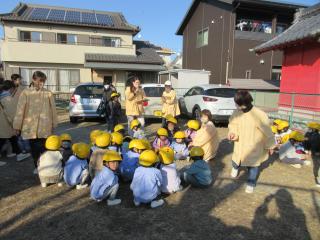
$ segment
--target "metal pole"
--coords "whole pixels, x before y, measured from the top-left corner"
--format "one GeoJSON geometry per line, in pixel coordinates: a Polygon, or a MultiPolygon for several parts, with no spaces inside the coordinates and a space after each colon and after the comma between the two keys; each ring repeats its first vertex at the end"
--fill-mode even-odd
{"type": "Polygon", "coordinates": [[[292,126],[293,120],[294,106],[295,97],[295,93],[292,93],[291,98],[291,107],[290,122],[290,128],[292,126]]]}

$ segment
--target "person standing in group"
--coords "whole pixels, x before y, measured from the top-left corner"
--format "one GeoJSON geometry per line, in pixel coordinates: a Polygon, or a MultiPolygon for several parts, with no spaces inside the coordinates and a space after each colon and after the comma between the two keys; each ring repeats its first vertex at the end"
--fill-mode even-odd
{"type": "Polygon", "coordinates": [[[110,79],[106,79],[104,82],[104,90],[102,100],[101,102],[103,109],[102,111],[104,112],[106,118],[106,122],[110,124],[110,120],[109,115],[110,114],[109,103],[112,99],[112,94],[117,92],[116,88],[115,87],[112,82],[112,81],[111,77],[110,79]]]}
{"type": "MultiPolygon", "coordinates": [[[[13,103],[14,103],[13,108],[14,108],[13,111],[16,112],[18,101],[20,96],[22,92],[26,87],[22,85],[22,79],[21,75],[17,74],[12,74],[11,76],[11,80],[15,87],[12,93],[13,103]]],[[[30,146],[29,141],[22,138],[21,136],[22,135],[18,136],[18,143],[22,153],[17,156],[17,161],[21,161],[30,156],[30,146]]]]}
{"type": "Polygon", "coordinates": [[[163,115],[162,121],[162,125],[165,126],[166,119],[165,116],[171,115],[169,116],[175,117],[180,115],[180,110],[176,94],[175,90],[172,88],[172,84],[171,81],[166,81],[165,84],[165,89],[162,95],[162,99],[161,97],[162,103],[162,117],[163,115]]]}
{"type": "Polygon", "coordinates": [[[21,135],[23,139],[28,139],[31,147],[31,154],[33,158],[35,167],[34,174],[37,174],[37,163],[40,156],[45,150],[44,145],[47,137],[53,134],[53,130],[57,125],[57,118],[55,101],[52,92],[44,88],[44,85],[47,78],[45,74],[40,71],[35,71],[32,77],[32,82],[29,87],[23,90],[19,98],[16,114],[13,124],[13,128],[16,130],[16,134],[21,135]]]}
{"type": "Polygon", "coordinates": [[[111,99],[109,100],[107,108],[108,108],[108,119],[109,117],[108,126],[110,132],[112,132],[113,131],[115,126],[120,123],[121,115],[122,111],[121,110],[120,97],[119,93],[115,92],[111,94],[111,99]]]}
{"type": "Polygon", "coordinates": [[[256,185],[257,178],[259,171],[259,167],[263,161],[268,160],[268,151],[271,156],[275,145],[274,136],[271,130],[269,118],[266,113],[252,105],[253,99],[249,92],[245,90],[240,90],[235,94],[234,98],[237,108],[234,112],[229,121],[229,127],[228,139],[234,142],[234,147],[232,159],[232,168],[231,177],[235,178],[237,177],[240,166],[248,168],[249,174],[246,190],[247,193],[252,193],[256,185]]]}
{"type": "Polygon", "coordinates": [[[132,135],[132,131],[130,127],[130,124],[135,118],[139,120],[140,123],[142,128],[144,127],[145,123],[145,121],[143,115],[144,112],[143,103],[145,99],[145,94],[142,88],[141,89],[141,84],[140,79],[136,76],[134,76],[129,79],[130,85],[126,88],[125,93],[125,98],[126,114],[128,121],[128,132],[131,137],[132,135]]]}

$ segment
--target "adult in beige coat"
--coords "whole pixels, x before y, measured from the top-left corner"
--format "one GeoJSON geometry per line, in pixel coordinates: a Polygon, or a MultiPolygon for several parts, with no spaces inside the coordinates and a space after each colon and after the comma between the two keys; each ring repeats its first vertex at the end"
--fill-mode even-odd
{"type": "MultiPolygon", "coordinates": [[[[20,150],[18,146],[17,138],[14,131],[13,126],[13,119],[15,115],[14,105],[14,101],[11,95],[12,91],[14,88],[13,82],[6,80],[0,87],[0,149],[2,149],[4,145],[8,146],[7,152],[7,156],[13,155],[11,156],[13,156],[20,153],[20,150]]],[[[0,165],[4,165],[4,162],[1,162],[0,165]]]]}
{"type": "MultiPolygon", "coordinates": [[[[31,86],[22,92],[19,98],[18,105],[15,118],[14,119],[13,126],[17,134],[21,133],[21,136],[25,139],[30,139],[31,154],[34,160],[35,167],[37,167],[37,163],[40,156],[45,150],[44,146],[46,138],[52,134],[54,129],[57,125],[57,118],[55,102],[52,92],[44,88],[43,87],[46,80],[46,75],[40,71],[37,71],[33,74],[31,86]]],[[[34,173],[38,173],[35,170],[34,173]]]]}
{"type": "Polygon", "coordinates": [[[237,92],[234,98],[238,110],[235,110],[229,121],[229,128],[228,139],[234,142],[234,149],[232,159],[232,168],[231,177],[237,177],[239,168],[241,166],[248,168],[249,174],[246,192],[248,193],[252,193],[254,189],[259,171],[259,167],[261,163],[267,160],[269,155],[273,153],[274,143],[274,136],[271,130],[269,120],[267,114],[252,105],[253,98],[248,91],[241,90],[237,92]]]}
{"type": "Polygon", "coordinates": [[[201,147],[204,151],[204,160],[207,161],[212,160],[216,155],[219,145],[220,140],[219,139],[218,132],[214,125],[212,121],[213,121],[211,113],[209,110],[203,110],[201,113],[201,127],[196,133],[192,143],[191,142],[191,146],[196,146],[201,147]]]}
{"type": "Polygon", "coordinates": [[[141,89],[141,84],[140,79],[136,76],[135,76],[130,79],[129,78],[130,84],[126,89],[125,92],[125,100],[126,114],[128,121],[128,132],[130,136],[132,132],[130,128],[130,124],[133,119],[136,118],[138,119],[142,127],[144,127],[145,121],[143,115],[144,112],[143,103],[145,99],[145,94],[142,88],[141,89]]]}
{"type": "Polygon", "coordinates": [[[180,115],[180,110],[178,102],[176,95],[176,93],[174,89],[172,89],[172,84],[170,81],[166,81],[165,84],[165,89],[162,95],[162,99],[161,97],[162,103],[162,116],[163,116],[162,120],[163,126],[165,126],[166,120],[166,116],[170,115],[171,116],[175,117],[179,115],[180,115]]]}

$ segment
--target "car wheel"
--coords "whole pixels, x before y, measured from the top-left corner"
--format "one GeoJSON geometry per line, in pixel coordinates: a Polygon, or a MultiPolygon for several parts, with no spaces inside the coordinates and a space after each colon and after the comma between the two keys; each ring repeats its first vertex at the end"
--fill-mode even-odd
{"type": "Polygon", "coordinates": [[[77,117],[70,117],[70,122],[73,123],[77,123],[78,119],[77,117]]]}
{"type": "Polygon", "coordinates": [[[201,111],[198,107],[194,109],[196,110],[193,111],[193,118],[199,121],[200,121],[201,117],[201,111]]]}

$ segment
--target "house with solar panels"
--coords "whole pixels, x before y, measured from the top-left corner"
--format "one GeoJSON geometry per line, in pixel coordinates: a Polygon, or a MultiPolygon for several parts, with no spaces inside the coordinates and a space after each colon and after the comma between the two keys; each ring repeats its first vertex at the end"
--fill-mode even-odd
{"type": "Polygon", "coordinates": [[[157,82],[158,72],[165,69],[163,60],[152,46],[144,44],[137,44],[133,40],[134,36],[140,31],[139,27],[128,23],[122,13],[78,9],[21,3],[9,13],[1,14],[0,19],[4,29],[4,38],[1,43],[1,60],[3,64],[5,77],[10,78],[11,74],[16,73],[22,74],[25,86],[30,83],[33,72],[37,70],[43,71],[48,76],[47,86],[50,90],[66,92],[81,82],[102,82],[112,79],[118,89],[123,89],[128,75],[133,73],[141,76],[143,82],[157,82]]]}

